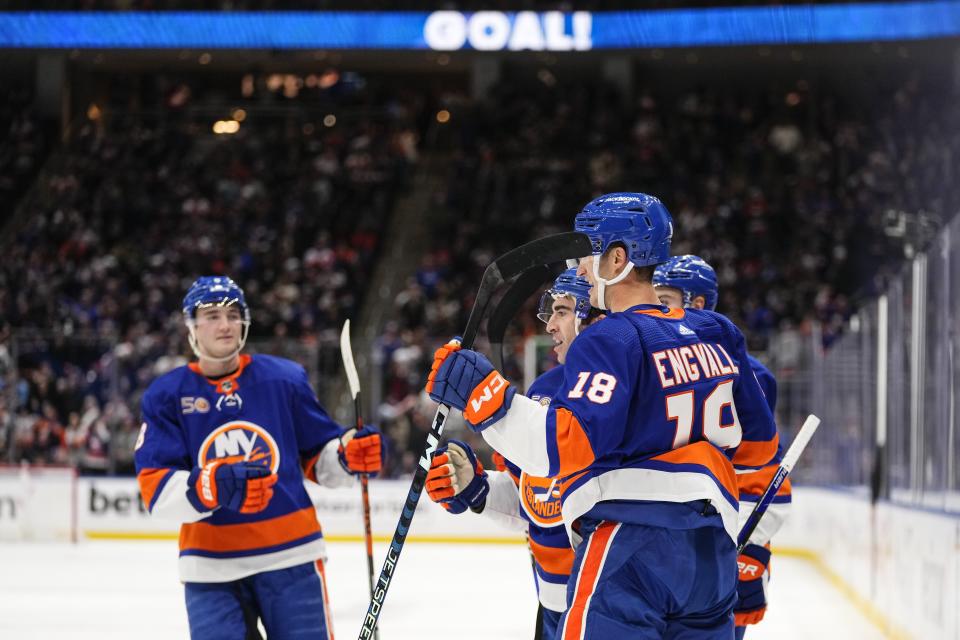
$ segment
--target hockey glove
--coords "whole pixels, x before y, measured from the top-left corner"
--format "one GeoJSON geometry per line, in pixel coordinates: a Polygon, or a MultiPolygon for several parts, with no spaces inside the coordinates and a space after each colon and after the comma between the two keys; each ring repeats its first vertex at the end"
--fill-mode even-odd
{"type": "Polygon", "coordinates": [[[277,475],[271,472],[270,468],[258,463],[245,461],[231,463],[224,459],[216,459],[207,463],[204,467],[193,469],[189,477],[187,495],[188,499],[198,511],[210,511],[220,507],[242,513],[257,513],[267,507],[273,495],[273,486],[277,481],[277,475]]]}
{"type": "Polygon", "coordinates": [[[435,454],[425,484],[428,494],[433,501],[438,503],[451,513],[457,514],[462,513],[468,508],[478,513],[482,511],[489,491],[488,477],[481,464],[470,446],[458,440],[450,440],[447,445],[439,448],[435,454]]]}
{"type": "Polygon", "coordinates": [[[340,463],[347,472],[355,475],[360,474],[368,474],[374,477],[381,469],[382,465],[384,444],[379,431],[374,427],[367,425],[360,430],[351,429],[342,434],[338,454],[340,463]]]}
{"type": "Polygon", "coordinates": [[[735,625],[739,627],[758,623],[763,619],[767,604],[766,590],[769,579],[769,564],[771,553],[768,548],[754,544],[748,544],[738,558],[739,579],[738,584],[738,601],[734,609],[735,617],[735,625]]]}
{"type": "Polygon", "coordinates": [[[496,370],[486,357],[476,351],[460,349],[456,338],[436,351],[433,364],[425,390],[433,400],[461,410],[468,426],[476,432],[482,431],[504,417],[517,390],[496,370]]]}

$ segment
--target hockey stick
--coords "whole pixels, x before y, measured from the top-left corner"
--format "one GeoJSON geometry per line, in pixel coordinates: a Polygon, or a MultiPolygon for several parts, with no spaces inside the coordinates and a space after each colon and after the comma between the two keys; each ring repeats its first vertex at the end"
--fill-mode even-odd
{"type": "MultiPolygon", "coordinates": [[[[344,323],[340,338],[340,349],[350,391],[354,405],[356,427],[357,431],[363,428],[361,408],[359,378],[352,351],[350,332],[350,322],[348,318],[344,323]]],[[[373,542],[369,493],[369,475],[365,473],[360,475],[365,544],[366,548],[368,584],[371,598],[373,597],[373,574],[374,570],[373,555],[373,542]]],[[[379,629],[374,629],[374,640],[379,640],[379,629]]]]}
{"type": "Polygon", "coordinates": [[[546,263],[531,268],[519,276],[510,286],[497,304],[488,321],[487,333],[490,345],[492,363],[497,370],[503,372],[503,342],[506,328],[524,302],[553,274],[553,270],[546,263]]]}
{"type": "MultiPolygon", "coordinates": [[[[537,265],[590,255],[592,247],[587,236],[574,231],[545,237],[523,245],[497,258],[485,269],[460,345],[468,349],[472,346],[478,332],[480,323],[493,294],[500,285],[521,274],[529,268],[537,265]]],[[[421,494],[434,452],[439,444],[450,408],[440,403],[433,420],[424,450],[420,457],[396,530],[390,545],[359,634],[359,640],[367,640],[373,636],[390,585],[421,494]]]]}
{"type": "Polygon", "coordinates": [[[777,471],[754,508],[740,532],[738,536],[738,554],[741,553],[778,491],[819,426],[821,420],[811,413],[807,418],[788,449],[777,471]]]}

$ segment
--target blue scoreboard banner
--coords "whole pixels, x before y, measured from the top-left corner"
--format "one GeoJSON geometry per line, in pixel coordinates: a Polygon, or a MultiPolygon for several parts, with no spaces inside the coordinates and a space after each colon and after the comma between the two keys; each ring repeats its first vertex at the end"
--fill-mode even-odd
{"type": "Polygon", "coordinates": [[[144,48],[299,49],[353,49],[523,51],[579,51],[595,49],[793,44],[946,38],[960,36],[960,1],[942,1],[660,10],[605,12],[511,12],[483,11],[467,13],[454,11],[404,12],[0,12],[0,48],[79,48],[102,49],[144,48]]]}

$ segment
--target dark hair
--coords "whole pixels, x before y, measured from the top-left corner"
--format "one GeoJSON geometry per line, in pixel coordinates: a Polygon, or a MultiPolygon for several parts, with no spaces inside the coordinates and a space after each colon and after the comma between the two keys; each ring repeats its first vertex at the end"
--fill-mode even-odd
{"type": "MultiPolygon", "coordinates": [[[[656,265],[648,265],[650,266],[635,267],[630,277],[631,277],[642,283],[652,283],[652,280],[656,265]]],[[[629,253],[624,242],[617,241],[612,243],[611,243],[604,254],[606,256],[616,248],[622,248],[625,252],[629,253]]]]}
{"type": "Polygon", "coordinates": [[[655,271],[655,265],[647,265],[649,266],[637,267],[634,269],[634,273],[640,282],[648,283],[652,283],[653,276],[655,271]]]}

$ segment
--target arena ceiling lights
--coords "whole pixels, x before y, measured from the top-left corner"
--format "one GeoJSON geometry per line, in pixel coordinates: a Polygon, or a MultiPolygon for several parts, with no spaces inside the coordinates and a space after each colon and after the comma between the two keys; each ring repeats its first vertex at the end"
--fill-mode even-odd
{"type": "Polygon", "coordinates": [[[960,36],[960,2],[942,0],[875,4],[835,4],[607,12],[482,12],[463,13],[454,11],[422,12],[0,12],[0,48],[69,49],[158,49],[181,48],[229,49],[353,49],[523,51],[570,51],[672,47],[800,44],[949,38],[960,36]]]}

